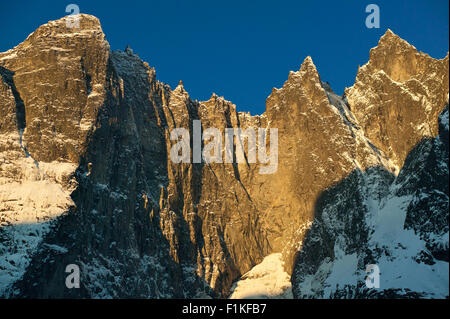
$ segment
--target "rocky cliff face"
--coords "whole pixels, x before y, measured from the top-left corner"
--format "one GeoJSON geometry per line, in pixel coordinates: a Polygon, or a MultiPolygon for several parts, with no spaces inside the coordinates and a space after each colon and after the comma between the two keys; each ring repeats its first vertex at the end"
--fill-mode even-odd
{"type": "Polygon", "coordinates": [[[449,65],[449,59],[448,54],[443,60],[436,60],[424,53],[418,51],[411,45],[397,36],[389,29],[380,40],[377,46],[370,51],[370,58],[367,64],[359,68],[354,86],[345,90],[345,94],[352,112],[358,120],[366,135],[376,147],[386,153],[394,164],[401,168],[409,152],[425,137],[435,137],[438,133],[438,127],[437,118],[448,101],[449,65]]]}
{"type": "MultiPolygon", "coordinates": [[[[297,72],[291,72],[282,88],[273,90],[267,101],[265,114],[253,116],[236,111],[235,105],[213,94],[207,102],[192,100],[181,83],[174,89],[156,80],[155,71],[130,50],[111,52],[98,20],[90,15],[80,15],[80,28],[67,28],[66,18],[44,24],[15,48],[0,54],[0,295],[8,297],[100,297],[183,298],[205,296],[228,297],[232,283],[271,253],[281,253],[285,269],[292,277],[294,297],[349,297],[362,293],[361,282],[366,264],[379,262],[387,267],[402,267],[399,261],[408,258],[410,271],[422,272],[432,278],[434,272],[447,279],[447,288],[416,286],[393,280],[388,294],[436,296],[448,294],[448,110],[438,118],[448,101],[448,57],[438,61],[420,52],[388,30],[371,52],[369,62],[359,69],[355,85],[340,98],[321,79],[311,58],[307,57],[297,72]],[[170,158],[171,147],[177,142],[169,139],[173,128],[187,128],[193,137],[193,120],[200,120],[203,129],[249,128],[278,129],[278,169],[272,174],[259,174],[266,164],[253,163],[246,148],[242,163],[174,163],[170,158]],[[81,269],[81,289],[66,289],[65,266],[76,263],[81,269]],[[392,242],[380,241],[385,233],[407,236],[392,242]],[[345,266],[350,276],[336,282],[341,263],[345,266]],[[406,245],[408,253],[394,259],[391,254],[406,245]],[[397,220],[396,229],[389,229],[389,217],[397,220]],[[416,245],[412,249],[408,241],[412,237],[416,245]]],[[[389,279],[397,275],[387,272],[389,279]]],[[[233,158],[237,157],[235,144],[233,158]]]]}
{"type": "Polygon", "coordinates": [[[357,170],[337,185],[325,191],[316,204],[316,216],[296,260],[293,276],[293,293],[298,298],[444,298],[448,295],[448,233],[449,229],[448,210],[448,105],[439,118],[439,133],[437,137],[422,140],[409,154],[398,176],[393,175],[380,167],[370,168],[364,172],[357,170]],[[380,272],[380,289],[368,289],[365,284],[366,268],[369,264],[378,265],[380,272]]]}

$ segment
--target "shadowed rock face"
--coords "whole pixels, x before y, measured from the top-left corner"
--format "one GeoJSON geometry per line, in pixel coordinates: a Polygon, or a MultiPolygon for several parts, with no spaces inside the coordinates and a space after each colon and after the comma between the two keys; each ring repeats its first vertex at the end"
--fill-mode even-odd
{"type": "MultiPolygon", "coordinates": [[[[0,295],[11,297],[139,297],[168,298],[172,297],[227,296],[232,282],[271,253],[282,252],[286,270],[290,273],[309,259],[299,259],[298,255],[310,227],[315,227],[318,203],[324,191],[335,188],[346,179],[354,180],[354,174],[378,166],[386,178],[384,184],[389,185],[410,152],[424,137],[435,137],[438,133],[438,117],[448,99],[448,56],[443,60],[433,60],[388,31],[372,51],[368,64],[360,68],[355,85],[346,90],[346,99],[338,96],[322,82],[311,58],[307,57],[297,72],[291,72],[282,88],[273,90],[266,103],[266,112],[256,116],[236,111],[235,105],[214,94],[208,101],[199,102],[192,100],[181,82],[175,90],[156,80],[155,71],[130,50],[111,52],[97,18],[80,14],[80,29],[66,28],[66,17],[41,26],[22,43],[13,49],[0,54],[0,134],[2,138],[0,142],[0,253],[7,266],[0,265],[9,274],[0,286],[0,295]],[[192,137],[194,120],[201,120],[203,129],[214,127],[224,132],[225,128],[278,128],[278,170],[273,174],[260,174],[261,163],[172,163],[169,154],[173,144],[169,133],[175,128],[188,128],[192,137]],[[37,183],[57,188],[60,193],[29,208],[22,204],[31,201],[22,187],[37,183]],[[81,267],[82,288],[69,290],[65,286],[65,266],[76,263],[81,267]],[[16,226],[24,223],[40,224],[35,236],[27,237],[30,229],[16,226]],[[11,264],[8,256],[14,253],[23,256],[23,262],[11,264]],[[12,239],[24,235],[25,244],[20,246],[12,239]],[[12,194],[10,190],[13,185],[19,190],[12,194]]],[[[351,221],[351,226],[369,236],[364,223],[364,209],[351,200],[356,192],[350,186],[346,191],[334,193],[333,197],[349,203],[346,208],[358,216],[351,221]]],[[[411,209],[408,227],[416,229],[416,210],[411,209]]],[[[337,220],[346,220],[346,212],[340,211],[337,220]]],[[[313,257],[318,264],[327,253],[313,257]]],[[[301,276],[294,276],[294,280],[303,280],[301,276]]]]}

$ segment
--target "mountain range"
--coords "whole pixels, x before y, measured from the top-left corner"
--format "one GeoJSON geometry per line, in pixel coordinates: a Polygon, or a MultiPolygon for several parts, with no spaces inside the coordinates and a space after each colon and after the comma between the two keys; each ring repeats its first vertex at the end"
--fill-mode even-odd
{"type": "MultiPolygon", "coordinates": [[[[98,19],[81,13],[78,28],[68,27],[68,16],[42,25],[17,46],[0,55],[0,297],[10,298],[224,298],[232,296],[245,280],[258,280],[271,272],[282,274],[284,287],[268,297],[319,298],[447,298],[449,294],[449,206],[448,172],[449,134],[449,57],[435,59],[421,52],[388,29],[370,53],[368,62],[359,68],[354,85],[346,89],[343,97],[335,94],[328,83],[322,80],[311,57],[305,58],[298,71],[291,71],[282,88],[274,88],[267,99],[265,112],[260,115],[238,112],[234,103],[214,94],[206,102],[192,99],[181,82],[175,89],[157,80],[155,70],[130,49],[111,51],[98,19]],[[278,169],[272,174],[259,174],[263,164],[251,162],[246,149],[244,163],[174,163],[170,158],[170,150],[176,142],[169,137],[172,129],[185,128],[192,133],[194,120],[200,120],[203,128],[246,128],[278,129],[278,169]],[[81,284],[80,289],[68,289],[65,284],[69,264],[80,266],[81,284]],[[370,288],[365,285],[366,265],[378,265],[380,272],[380,288],[370,288]],[[277,270],[268,270],[261,266],[266,261],[277,270]]],[[[256,289],[245,297],[262,297],[256,289]]]]}

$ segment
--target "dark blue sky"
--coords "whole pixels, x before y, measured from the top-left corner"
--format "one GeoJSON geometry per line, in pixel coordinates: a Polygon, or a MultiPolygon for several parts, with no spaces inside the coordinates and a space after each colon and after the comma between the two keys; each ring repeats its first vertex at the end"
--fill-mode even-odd
{"type": "Polygon", "coordinates": [[[89,13],[98,17],[112,49],[124,49],[128,43],[140,57],[156,68],[158,78],[174,88],[181,79],[193,99],[206,100],[214,92],[235,103],[240,111],[249,111],[253,114],[262,113],[265,108],[265,100],[273,87],[281,87],[291,70],[297,70],[305,57],[311,55],[323,80],[329,81],[331,86],[340,95],[344,88],[353,84],[358,66],[367,62],[370,48],[376,46],[379,37],[389,28],[422,51],[436,58],[444,58],[449,48],[449,2],[445,0],[409,1],[381,1],[377,0],[361,1],[281,1],[237,1],[233,0],[219,1],[212,0],[206,1],[187,0],[169,1],[71,1],[6,1],[1,4],[0,19],[0,51],[4,51],[18,44],[40,25],[65,15],[66,4],[77,3],[82,13],[89,13]],[[380,29],[368,29],[365,25],[366,16],[365,7],[374,2],[380,7],[381,19],[380,29]]]}

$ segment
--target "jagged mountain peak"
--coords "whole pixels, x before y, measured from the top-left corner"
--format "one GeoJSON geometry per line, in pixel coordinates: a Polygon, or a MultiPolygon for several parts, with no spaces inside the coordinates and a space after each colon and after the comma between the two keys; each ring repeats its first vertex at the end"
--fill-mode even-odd
{"type": "Polygon", "coordinates": [[[175,93],[180,93],[184,94],[187,93],[185,89],[182,81],[180,80],[177,86],[176,87],[173,91],[175,93]]]}
{"type": "Polygon", "coordinates": [[[396,34],[389,28],[388,27],[384,35],[382,36],[392,36],[396,34]]]}
{"type": "Polygon", "coordinates": [[[385,33],[381,36],[378,42],[377,47],[386,47],[395,45],[396,46],[401,46],[405,48],[414,48],[415,50],[415,47],[388,28],[385,33]]]}
{"type": "Polygon", "coordinates": [[[271,93],[266,100],[266,112],[272,113],[274,114],[278,112],[280,104],[285,104],[280,102],[289,99],[295,99],[299,101],[304,99],[309,102],[302,103],[296,102],[289,104],[289,107],[304,111],[307,109],[317,111],[322,107],[326,108],[328,104],[328,100],[317,69],[311,57],[307,56],[302,63],[300,69],[297,71],[290,71],[288,78],[280,89],[273,88],[271,93]]]}
{"type": "Polygon", "coordinates": [[[309,77],[311,81],[315,81],[320,80],[320,77],[317,69],[311,57],[307,56],[302,63],[300,68],[298,72],[293,72],[296,73],[302,77],[309,77]]]}
{"type": "Polygon", "coordinates": [[[36,38],[52,36],[66,37],[71,36],[78,37],[83,35],[87,36],[92,33],[99,33],[103,34],[101,24],[98,18],[92,15],[86,14],[80,14],[76,15],[70,15],[63,17],[59,19],[50,21],[42,25],[26,39],[29,40],[35,40],[36,38]]]}
{"type": "Polygon", "coordinates": [[[236,105],[231,102],[232,101],[226,100],[224,96],[220,96],[213,92],[211,96],[208,100],[199,102],[200,109],[203,113],[205,110],[209,110],[213,109],[220,112],[220,114],[223,114],[227,112],[231,112],[235,114],[236,114],[236,105]]]}
{"type": "Polygon", "coordinates": [[[298,71],[290,71],[288,78],[285,82],[281,88],[273,88],[271,93],[268,99],[273,95],[281,94],[285,91],[297,88],[302,88],[308,91],[314,87],[318,83],[320,88],[320,77],[317,69],[311,57],[307,56],[302,63],[298,71]]]}
{"type": "Polygon", "coordinates": [[[428,64],[430,64],[433,59],[429,55],[419,51],[412,45],[388,29],[384,35],[380,39],[376,47],[371,49],[368,63],[362,67],[358,72],[372,72],[383,71],[394,81],[402,83],[407,81],[413,77],[420,76],[425,70],[428,64]]]}
{"type": "Polygon", "coordinates": [[[401,38],[389,28],[387,28],[386,32],[381,36],[378,43],[381,44],[385,43],[387,41],[394,41],[407,42],[401,38]]]}
{"type": "Polygon", "coordinates": [[[13,48],[5,52],[0,52],[0,62],[16,57],[18,53],[19,55],[24,53],[20,51],[25,51],[31,46],[39,46],[39,45],[51,47],[52,42],[59,41],[74,42],[81,38],[85,41],[89,41],[89,39],[96,39],[101,40],[103,46],[107,46],[109,49],[109,45],[105,38],[99,19],[93,15],[85,14],[79,14],[77,15],[69,15],[56,20],[49,21],[46,23],[40,26],[33,32],[22,42],[13,48]]]}
{"type": "Polygon", "coordinates": [[[438,131],[437,117],[444,108],[449,88],[449,67],[448,58],[442,59],[435,59],[424,53],[418,51],[415,47],[388,30],[375,48],[371,49],[369,61],[363,66],[359,68],[354,85],[344,91],[350,107],[356,118],[363,128],[365,133],[376,147],[385,152],[397,166],[401,167],[408,153],[424,136],[435,137],[438,131]],[[430,94],[426,92],[436,92],[436,94],[430,94]],[[389,99],[382,98],[389,95],[389,99]],[[404,143],[397,143],[401,139],[404,143]]]}
{"type": "Polygon", "coordinates": [[[96,16],[88,14],[81,13],[74,15],[68,15],[63,17],[59,19],[49,21],[45,24],[41,25],[37,30],[44,28],[55,28],[62,32],[73,33],[80,31],[102,31],[101,22],[96,16]],[[79,24],[75,23],[78,19],[79,24]]]}
{"type": "MultiPolygon", "coordinates": [[[[386,170],[392,162],[399,165],[421,139],[435,136],[434,125],[443,100],[448,102],[448,62],[434,60],[411,49],[389,30],[372,51],[370,62],[359,71],[355,85],[346,92],[348,100],[334,94],[328,84],[322,81],[311,57],[306,57],[297,72],[292,71],[282,88],[273,90],[266,103],[267,111],[261,116],[238,113],[235,105],[214,93],[207,102],[192,101],[181,82],[173,89],[155,79],[155,71],[130,50],[111,52],[96,17],[80,14],[80,29],[67,29],[67,17],[43,25],[19,48],[0,55],[0,129],[0,223],[6,223],[5,240],[0,241],[0,270],[8,269],[11,277],[0,283],[0,295],[24,297],[197,297],[198,293],[227,296],[233,282],[269,254],[278,252],[290,274],[296,263],[309,268],[311,261],[328,269],[330,260],[343,258],[346,244],[358,243],[367,236],[364,216],[373,203],[387,194],[394,177],[386,170]],[[260,174],[261,163],[251,161],[247,149],[242,162],[174,163],[170,156],[175,141],[169,137],[173,128],[186,128],[193,137],[193,120],[201,120],[203,128],[233,128],[276,129],[278,145],[276,170],[271,174],[260,174]],[[65,282],[64,266],[74,262],[83,266],[82,290],[68,290],[56,283],[65,282]],[[9,227],[24,216],[55,222],[59,227],[49,229],[36,227],[39,239],[29,237],[28,228],[9,227]],[[319,238],[324,250],[315,245],[305,260],[295,260],[312,225],[312,237],[322,229],[329,233],[319,238]],[[24,261],[19,265],[9,263],[10,247],[24,261]],[[43,188],[36,198],[27,197],[31,190],[43,188]],[[14,122],[21,114],[25,117],[20,126],[14,122]],[[35,183],[36,171],[46,178],[35,183]]],[[[316,285],[326,273],[319,271],[312,284],[316,285]]],[[[389,206],[382,212],[390,215],[389,206]]]]}
{"type": "Polygon", "coordinates": [[[211,102],[214,103],[218,102],[221,103],[233,103],[230,101],[226,100],[224,96],[220,96],[214,92],[213,92],[208,100],[204,101],[201,101],[201,103],[211,102]]]}
{"type": "Polygon", "coordinates": [[[305,70],[306,68],[315,70],[317,71],[316,67],[313,61],[311,56],[307,56],[302,63],[300,68],[300,72],[301,70],[305,70]]]}

